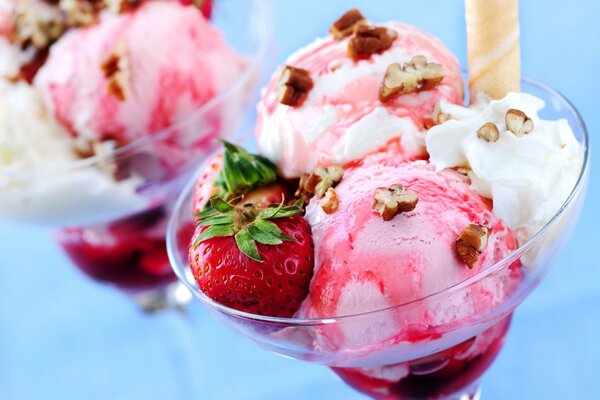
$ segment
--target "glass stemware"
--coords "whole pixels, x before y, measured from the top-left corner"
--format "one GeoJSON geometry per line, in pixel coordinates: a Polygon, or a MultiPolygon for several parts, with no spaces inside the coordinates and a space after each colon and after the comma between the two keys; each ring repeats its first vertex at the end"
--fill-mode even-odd
{"type": "Polygon", "coordinates": [[[496,264],[461,282],[442,291],[393,307],[354,315],[317,319],[279,318],[256,315],[229,308],[210,299],[198,289],[188,264],[189,226],[192,222],[192,194],[194,181],[190,182],[177,201],[167,232],[167,247],[172,266],[180,280],[216,318],[254,343],[281,355],[327,366],[352,387],[376,399],[475,398],[479,396],[478,381],[500,351],[509,328],[512,313],[537,285],[564,250],[575,226],[584,201],[589,172],[589,144],[585,126],[575,108],[560,94],[553,89],[532,79],[523,78],[522,89],[544,100],[546,105],[539,115],[546,119],[566,118],[582,147],[584,159],[578,180],[569,197],[549,222],[526,243],[496,264]],[[484,291],[491,287],[496,288],[497,295],[476,307],[464,307],[464,299],[474,292],[484,291]],[[442,310],[440,318],[424,322],[422,309],[442,310]],[[391,325],[388,321],[400,321],[401,330],[391,325]]]}
{"type": "Polygon", "coordinates": [[[271,44],[271,19],[269,3],[264,0],[214,2],[210,22],[223,33],[226,42],[245,59],[246,65],[239,75],[225,89],[203,105],[168,127],[157,132],[152,132],[133,142],[68,164],[23,171],[0,171],[0,187],[9,188],[2,193],[4,207],[0,219],[54,228],[54,238],[79,269],[94,280],[112,285],[130,294],[143,310],[150,311],[187,302],[192,297],[177,281],[169,264],[165,248],[165,234],[169,212],[178,193],[196,167],[219,146],[218,139],[236,140],[235,135],[248,117],[249,106],[255,102],[264,63],[271,44]],[[32,213],[32,207],[46,210],[42,213],[32,213]]]}

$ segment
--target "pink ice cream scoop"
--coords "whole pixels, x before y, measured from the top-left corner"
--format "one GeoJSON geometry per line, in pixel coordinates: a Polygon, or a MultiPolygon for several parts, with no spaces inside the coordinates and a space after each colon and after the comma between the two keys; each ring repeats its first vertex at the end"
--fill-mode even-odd
{"type": "MultiPolygon", "coordinates": [[[[407,303],[441,291],[470,277],[505,257],[517,247],[514,236],[504,223],[492,214],[490,204],[469,188],[464,176],[450,170],[437,172],[425,161],[402,163],[395,153],[383,153],[367,157],[360,165],[347,169],[339,185],[335,187],[339,204],[337,211],[327,215],[323,210],[318,199],[313,198],[307,208],[306,217],[311,225],[315,247],[315,268],[309,294],[298,314],[303,317],[319,318],[351,315],[383,309],[407,303]],[[402,213],[385,222],[373,208],[375,190],[380,187],[387,188],[396,183],[418,193],[418,202],[414,210],[402,213]],[[456,240],[462,230],[470,224],[483,225],[489,229],[488,243],[471,269],[456,255],[456,240]]],[[[492,284],[474,286],[467,297],[457,302],[447,295],[442,302],[419,302],[401,313],[382,313],[369,329],[340,324],[339,337],[330,338],[327,345],[349,350],[390,341],[412,341],[429,338],[464,317],[478,313],[500,303],[514,287],[510,278],[503,277],[492,284]]]]}
{"type": "MultiPolygon", "coordinates": [[[[89,27],[69,31],[52,46],[47,62],[40,70],[34,82],[59,120],[73,135],[86,141],[98,141],[113,139],[122,145],[172,125],[176,121],[208,102],[230,85],[247,63],[226,44],[220,32],[205,19],[197,8],[174,2],[153,1],[144,3],[133,11],[116,15],[108,12],[102,14],[98,23],[89,27]]],[[[206,123],[218,124],[219,120],[206,123]]]]}
{"type": "Polygon", "coordinates": [[[400,156],[405,160],[412,160],[425,156],[424,132],[432,123],[432,114],[439,99],[460,104],[463,99],[463,84],[458,63],[449,50],[436,38],[413,27],[394,22],[384,25],[398,33],[390,48],[380,54],[374,54],[365,60],[353,61],[348,55],[348,43],[350,39],[336,40],[332,38],[321,39],[298,51],[287,60],[286,65],[307,70],[313,82],[313,86],[301,106],[292,107],[279,103],[276,91],[277,71],[265,90],[258,106],[257,139],[259,148],[263,154],[275,162],[284,176],[295,177],[311,172],[317,165],[342,164],[360,159],[369,152],[383,148],[392,140],[400,141],[402,152],[400,156]],[[379,90],[388,66],[393,63],[407,63],[418,55],[426,57],[427,61],[442,64],[444,71],[444,77],[441,83],[433,89],[404,95],[382,103],[379,98],[379,90]]]}

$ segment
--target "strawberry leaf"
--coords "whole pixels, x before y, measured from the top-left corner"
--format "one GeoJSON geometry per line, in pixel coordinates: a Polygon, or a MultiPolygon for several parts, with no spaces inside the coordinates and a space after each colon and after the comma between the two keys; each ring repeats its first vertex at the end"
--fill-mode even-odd
{"type": "Polygon", "coordinates": [[[233,224],[234,221],[232,216],[228,214],[221,214],[219,215],[215,215],[207,217],[204,218],[199,221],[197,225],[200,226],[225,225],[223,224],[233,224]]]}
{"type": "Polygon", "coordinates": [[[235,234],[235,240],[238,247],[241,252],[253,260],[259,262],[263,261],[259,255],[258,250],[250,232],[246,227],[235,234]]]}
{"type": "Polygon", "coordinates": [[[235,206],[233,206],[222,199],[217,197],[213,197],[210,201],[211,201],[211,208],[222,213],[225,213],[233,210],[235,206]]]}
{"type": "Polygon", "coordinates": [[[281,218],[294,216],[300,213],[300,209],[296,206],[292,205],[293,206],[286,206],[279,209],[277,213],[270,218],[281,218]]]}
{"type": "Polygon", "coordinates": [[[257,229],[274,237],[283,241],[294,241],[294,239],[290,237],[283,233],[281,229],[273,222],[261,219],[256,219],[253,224],[257,229]]]}
{"type": "Polygon", "coordinates": [[[258,217],[262,219],[268,219],[272,218],[280,211],[283,206],[285,200],[283,196],[282,197],[282,202],[276,207],[271,207],[267,208],[259,213],[258,217]]]}
{"type": "Polygon", "coordinates": [[[198,244],[206,240],[216,237],[225,237],[232,236],[234,233],[233,227],[230,225],[212,225],[202,232],[195,240],[193,244],[193,248],[197,248],[198,244]]]}
{"type": "Polygon", "coordinates": [[[220,196],[227,198],[248,193],[252,189],[260,186],[264,186],[277,180],[277,174],[275,165],[267,158],[249,153],[240,147],[228,142],[223,141],[225,149],[223,160],[223,167],[216,179],[214,185],[217,189],[220,196]]]}
{"type": "Polygon", "coordinates": [[[218,215],[218,212],[212,208],[210,207],[208,207],[203,210],[195,214],[198,219],[202,219],[210,217],[216,215],[218,215]]]}
{"type": "Polygon", "coordinates": [[[253,239],[258,242],[262,244],[273,245],[277,245],[283,243],[281,239],[273,235],[266,231],[262,230],[253,223],[247,227],[253,239]]]}

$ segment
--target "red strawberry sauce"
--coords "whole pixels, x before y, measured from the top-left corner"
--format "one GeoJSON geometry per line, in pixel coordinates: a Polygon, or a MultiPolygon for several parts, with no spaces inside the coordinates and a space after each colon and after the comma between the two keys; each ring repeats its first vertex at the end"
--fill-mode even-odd
{"type": "MultiPolygon", "coordinates": [[[[68,228],[58,232],[56,240],[79,269],[94,280],[114,285],[123,290],[135,292],[156,288],[175,281],[176,277],[171,269],[166,250],[165,238],[166,222],[168,215],[165,207],[158,207],[141,213],[109,224],[83,228],[68,228]]],[[[180,233],[190,238],[193,233],[193,224],[182,228],[180,233]]]]}
{"type": "Polygon", "coordinates": [[[396,381],[391,381],[379,378],[367,373],[363,370],[355,368],[332,368],[345,382],[357,390],[366,394],[375,399],[390,400],[445,399],[453,395],[458,395],[475,385],[477,381],[492,363],[498,354],[501,348],[510,324],[511,317],[509,316],[479,335],[491,334],[490,342],[483,351],[465,357],[470,347],[475,345],[476,337],[471,338],[455,346],[424,358],[407,362],[408,374],[396,381]]]}

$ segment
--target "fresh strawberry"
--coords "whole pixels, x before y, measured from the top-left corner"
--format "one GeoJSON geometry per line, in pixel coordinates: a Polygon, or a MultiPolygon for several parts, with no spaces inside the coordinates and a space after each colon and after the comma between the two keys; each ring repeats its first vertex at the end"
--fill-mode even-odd
{"type": "Polygon", "coordinates": [[[196,3],[202,13],[206,19],[210,19],[212,15],[212,12],[213,0],[196,0],[200,2],[199,6],[196,1],[196,3]]]}
{"type": "Polygon", "coordinates": [[[243,204],[248,203],[264,207],[281,202],[282,196],[290,199],[290,191],[286,184],[277,181],[276,167],[266,158],[248,153],[243,149],[228,142],[224,142],[225,149],[224,154],[218,154],[209,161],[199,177],[194,190],[193,203],[194,214],[199,213],[207,206],[211,197],[218,196],[229,200],[236,197],[240,197],[243,204]]]}
{"type": "Polygon", "coordinates": [[[210,207],[200,214],[197,228],[189,252],[190,265],[199,288],[209,297],[229,307],[256,314],[280,317],[290,317],[294,315],[307,295],[314,264],[314,251],[310,228],[306,220],[302,217],[298,206],[278,206],[263,208],[252,206],[233,205],[219,199],[212,199],[210,207]]]}
{"type": "Polygon", "coordinates": [[[244,195],[240,202],[243,204],[250,204],[261,207],[267,207],[281,202],[282,198],[291,198],[291,192],[288,186],[280,182],[276,182],[266,186],[255,189],[244,195]]]}
{"type": "Polygon", "coordinates": [[[203,210],[209,202],[210,198],[216,194],[217,190],[218,189],[213,186],[223,166],[223,154],[217,154],[208,162],[202,171],[196,183],[193,196],[193,212],[196,214],[203,210]]]}
{"type": "Polygon", "coordinates": [[[198,8],[206,19],[210,19],[212,14],[212,8],[213,4],[212,4],[214,0],[179,0],[181,4],[186,5],[193,5],[198,8]]]}

